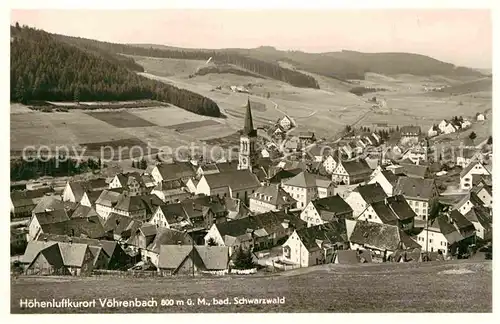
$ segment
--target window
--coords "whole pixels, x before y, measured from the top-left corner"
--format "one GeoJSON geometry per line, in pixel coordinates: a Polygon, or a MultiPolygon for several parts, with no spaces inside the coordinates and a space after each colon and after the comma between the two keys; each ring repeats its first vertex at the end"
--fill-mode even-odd
{"type": "Polygon", "coordinates": [[[368,215],[368,218],[371,219],[372,218],[371,215],[368,215]]]}
{"type": "Polygon", "coordinates": [[[432,239],[429,239],[429,243],[432,243],[432,239]]]}

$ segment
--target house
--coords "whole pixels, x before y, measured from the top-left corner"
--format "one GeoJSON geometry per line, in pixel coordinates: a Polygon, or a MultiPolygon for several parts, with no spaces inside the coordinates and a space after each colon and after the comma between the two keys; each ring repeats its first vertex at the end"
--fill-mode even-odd
{"type": "Polygon", "coordinates": [[[390,197],[388,197],[380,201],[373,202],[361,213],[357,219],[359,221],[369,221],[384,224],[397,226],[405,231],[413,229],[414,225],[414,220],[416,216],[415,212],[411,208],[404,197],[401,195],[390,197]]]}
{"type": "Polygon", "coordinates": [[[404,169],[402,169],[402,173],[407,176],[410,177],[420,178],[421,179],[430,177],[431,173],[428,166],[426,165],[414,164],[410,162],[404,163],[403,161],[398,164],[404,169]]]}
{"type": "Polygon", "coordinates": [[[288,130],[293,126],[293,122],[292,121],[288,116],[285,116],[278,120],[278,124],[285,130],[288,130]]]}
{"type": "Polygon", "coordinates": [[[315,162],[323,162],[324,158],[330,154],[331,150],[330,146],[318,145],[317,144],[308,148],[306,152],[305,153],[308,158],[312,161],[315,162]]]}
{"type": "Polygon", "coordinates": [[[122,195],[120,190],[112,189],[114,190],[103,190],[99,196],[95,203],[95,209],[98,214],[105,220],[113,210],[114,206],[115,206],[122,195]]]}
{"type": "Polygon", "coordinates": [[[380,185],[387,196],[392,196],[393,194],[394,188],[397,182],[399,176],[388,170],[383,170],[379,171],[375,170],[372,174],[371,179],[368,183],[369,184],[373,184],[377,183],[380,185]]]}
{"type": "Polygon", "coordinates": [[[251,195],[260,187],[260,182],[255,174],[248,170],[236,170],[238,171],[225,172],[207,175],[202,176],[196,188],[196,194],[203,194],[208,196],[229,197],[242,199],[246,203],[251,195]]]}
{"type": "Polygon", "coordinates": [[[326,172],[329,174],[333,173],[333,172],[337,166],[338,162],[338,158],[336,158],[331,155],[327,155],[322,163],[323,163],[323,166],[326,172]]]}
{"type": "Polygon", "coordinates": [[[321,225],[299,229],[294,231],[282,246],[283,250],[282,261],[289,262],[300,265],[302,267],[307,267],[321,264],[332,263],[337,250],[346,250],[349,246],[346,229],[342,221],[332,222],[321,225]]]}
{"type": "Polygon", "coordinates": [[[12,191],[10,195],[11,201],[11,217],[14,218],[28,217],[31,216],[33,210],[36,206],[43,198],[48,196],[54,194],[54,190],[51,188],[41,188],[34,190],[12,191]]]}
{"type": "Polygon", "coordinates": [[[134,219],[130,217],[114,213],[110,213],[106,220],[104,220],[103,225],[105,232],[110,234],[115,241],[125,241],[129,239],[143,224],[141,220],[134,219]]]}
{"type": "Polygon", "coordinates": [[[483,206],[475,206],[469,210],[469,211],[463,216],[474,225],[476,232],[476,236],[482,240],[492,240],[492,217],[490,213],[491,209],[487,208],[483,206]]]}
{"type": "Polygon", "coordinates": [[[308,227],[324,224],[332,221],[350,219],[353,217],[353,209],[338,195],[312,200],[308,204],[300,214],[300,218],[307,223],[308,227]]]}
{"type": "Polygon", "coordinates": [[[286,180],[282,181],[282,187],[291,197],[297,201],[297,208],[304,208],[312,199],[316,199],[318,197],[317,176],[308,172],[301,172],[294,177],[286,180]]]}
{"type": "MultiPolygon", "coordinates": [[[[228,197],[224,199],[224,204],[226,208],[227,212],[226,219],[227,221],[231,221],[247,217],[251,214],[249,207],[242,203],[240,199],[234,199],[228,197]]],[[[211,227],[206,227],[209,228],[211,227]]]]}
{"type": "Polygon", "coordinates": [[[474,192],[468,192],[464,194],[451,195],[447,195],[439,196],[438,200],[441,206],[449,210],[455,210],[459,211],[463,216],[470,211],[474,206],[482,206],[483,204],[481,200],[477,196],[474,192]]]}
{"type": "Polygon", "coordinates": [[[415,212],[417,216],[416,219],[425,221],[429,215],[430,210],[438,195],[437,188],[434,179],[423,179],[404,176],[405,177],[399,177],[394,191],[394,195],[403,195],[410,206],[415,212]]]}
{"type": "Polygon", "coordinates": [[[484,121],[485,119],[485,115],[482,113],[477,113],[476,116],[476,120],[479,121],[484,121]]]}
{"type": "Polygon", "coordinates": [[[456,160],[456,164],[461,167],[464,168],[473,161],[477,161],[483,163],[483,156],[479,150],[472,148],[462,148],[457,155],[456,160]]]}
{"type": "Polygon", "coordinates": [[[301,168],[291,169],[286,170],[284,169],[278,168],[277,170],[273,172],[268,180],[269,183],[274,184],[281,184],[283,180],[289,179],[294,177],[303,171],[301,168]]]}
{"type": "Polygon", "coordinates": [[[94,260],[94,269],[107,269],[111,270],[122,269],[131,263],[131,258],[127,255],[118,242],[107,240],[101,240],[78,237],[72,237],[65,235],[47,234],[43,233],[38,237],[38,241],[54,241],[59,242],[87,244],[91,250],[92,253],[95,257],[96,253],[95,248],[102,248],[101,255],[96,257],[100,260],[94,260]],[[102,257],[104,257],[105,264],[102,264],[102,257]],[[97,261],[98,266],[95,265],[97,261]]]}
{"type": "Polygon", "coordinates": [[[28,234],[28,241],[35,240],[38,235],[42,232],[41,226],[48,224],[63,222],[69,220],[69,218],[65,210],[57,209],[59,210],[50,210],[43,212],[33,214],[29,222],[28,229],[29,227],[28,234]]]}
{"type": "Polygon", "coordinates": [[[145,184],[141,175],[137,172],[130,173],[125,173],[117,174],[109,184],[109,189],[121,188],[127,191],[130,196],[133,196],[147,194],[149,191],[145,184]]]}
{"type": "Polygon", "coordinates": [[[152,217],[148,223],[161,227],[177,229],[182,229],[187,226],[191,225],[189,218],[181,203],[174,203],[170,204],[158,206],[152,217]]]}
{"type": "Polygon", "coordinates": [[[484,164],[483,164],[478,161],[473,161],[467,165],[460,173],[460,185],[461,189],[466,190],[470,190],[473,185],[473,176],[478,175],[482,175],[491,176],[491,172],[486,168],[484,164]]]}
{"type": "Polygon", "coordinates": [[[98,215],[94,208],[80,204],[78,204],[75,210],[70,213],[70,218],[81,218],[94,217],[98,216],[98,215]]]}
{"type": "Polygon", "coordinates": [[[192,239],[187,232],[170,229],[163,227],[157,227],[154,225],[148,224],[145,224],[135,231],[127,241],[127,244],[135,251],[139,252],[143,261],[149,262],[156,266],[158,265],[158,259],[161,245],[172,245],[176,244],[187,245],[192,245],[193,243],[192,239]]]}
{"type": "Polygon", "coordinates": [[[298,137],[293,137],[287,140],[286,141],[284,145],[285,150],[290,153],[297,152],[302,146],[301,147],[301,142],[298,137]]]}
{"type": "Polygon", "coordinates": [[[83,181],[68,181],[66,184],[62,194],[62,201],[69,201],[75,203],[80,203],[86,193],[90,192],[95,191],[103,190],[108,188],[108,184],[107,184],[105,179],[101,178],[97,179],[83,181]]]}
{"type": "Polygon", "coordinates": [[[357,250],[359,251],[351,250],[338,250],[336,253],[335,258],[333,263],[338,264],[351,264],[366,263],[370,263],[372,262],[371,253],[368,252],[370,251],[364,250],[357,250]]]}
{"type": "Polygon", "coordinates": [[[96,207],[95,205],[97,200],[101,194],[103,190],[95,190],[97,191],[92,191],[86,192],[84,193],[81,200],[80,199],[80,204],[86,206],[91,207],[95,209],[96,207]]]}
{"type": "MultiPolygon", "coordinates": [[[[40,225],[40,229],[38,232],[38,236],[42,233],[51,234],[62,235],[66,235],[74,237],[80,237],[96,239],[103,239],[110,238],[110,235],[107,234],[98,216],[93,217],[83,218],[72,218],[61,222],[53,223],[46,223],[40,225]]],[[[33,239],[37,239],[36,235],[33,239]]]]}
{"type": "Polygon", "coordinates": [[[309,132],[300,132],[298,136],[298,137],[301,147],[305,147],[315,142],[316,140],[316,138],[314,132],[307,131],[309,132]]]}
{"type": "Polygon", "coordinates": [[[415,164],[419,164],[421,160],[422,161],[427,161],[427,153],[426,149],[420,146],[413,146],[405,151],[402,156],[402,159],[407,159],[411,161],[411,163],[415,164]]]}
{"type": "Polygon", "coordinates": [[[401,137],[400,142],[403,145],[407,145],[418,142],[421,135],[421,128],[417,126],[402,126],[400,130],[401,137]]]}
{"type": "Polygon", "coordinates": [[[364,211],[369,207],[369,205],[375,202],[384,200],[387,196],[382,187],[377,183],[372,184],[362,185],[356,187],[353,191],[349,193],[349,194],[345,200],[348,205],[352,208],[353,212],[353,217],[356,218],[364,211]]]}
{"type": "Polygon", "coordinates": [[[204,164],[199,166],[196,173],[197,177],[197,178],[201,178],[201,176],[211,174],[218,173],[220,172],[217,166],[217,164],[213,163],[207,163],[209,164],[204,164]]]}
{"type": "Polygon", "coordinates": [[[429,128],[431,129],[429,129],[427,134],[429,138],[434,137],[438,135],[440,130],[438,126],[436,125],[434,125],[429,128]]]}
{"type": "Polygon", "coordinates": [[[461,129],[466,129],[470,127],[471,127],[471,122],[468,120],[463,120],[461,123],[461,129]]]}
{"type": "Polygon", "coordinates": [[[25,265],[25,273],[29,275],[72,275],[79,276],[90,275],[93,269],[93,265],[94,257],[91,252],[88,245],[75,243],[52,242],[38,241],[30,241],[20,262],[25,265]]]}
{"type": "Polygon", "coordinates": [[[277,211],[283,209],[292,209],[296,207],[297,201],[291,197],[288,193],[277,184],[273,184],[259,187],[251,196],[249,200],[249,205],[250,211],[257,213],[264,213],[270,211],[277,211]]]}
{"type": "Polygon", "coordinates": [[[227,273],[229,264],[229,248],[222,246],[203,246],[181,245],[161,245],[160,249],[158,267],[158,272],[165,276],[170,275],[185,274],[196,274],[200,272],[207,273],[227,273]]]}
{"type": "Polygon", "coordinates": [[[194,178],[190,178],[185,184],[187,191],[193,194],[195,194],[196,190],[196,187],[199,182],[200,181],[194,178]]]}
{"type": "Polygon", "coordinates": [[[301,220],[295,213],[280,211],[276,212],[272,212],[254,215],[224,223],[213,224],[204,239],[207,246],[211,240],[220,246],[228,246],[231,255],[240,248],[257,250],[270,248],[275,246],[286,237],[290,235],[296,229],[304,228],[307,224],[301,220]]]}
{"type": "Polygon", "coordinates": [[[368,181],[372,170],[365,160],[354,160],[352,161],[339,161],[335,169],[332,174],[332,180],[337,183],[350,185],[366,181],[368,181]]]}
{"type": "Polygon", "coordinates": [[[156,165],[154,169],[151,171],[151,175],[154,179],[156,183],[163,181],[173,180],[178,179],[182,180],[183,182],[187,182],[191,178],[196,177],[196,173],[191,163],[189,162],[175,162],[173,163],[163,163],[156,165]]]}
{"type": "Polygon", "coordinates": [[[318,198],[324,198],[330,196],[332,196],[336,193],[334,193],[336,186],[336,184],[329,178],[318,175],[316,177],[316,185],[318,193],[318,198]]]}
{"type": "Polygon", "coordinates": [[[407,234],[397,226],[365,221],[357,221],[350,236],[350,246],[352,250],[370,250],[373,262],[384,262],[393,254],[398,251],[409,251],[420,247],[420,245],[407,234]]]}
{"type": "Polygon", "coordinates": [[[473,238],[475,234],[475,228],[473,224],[458,211],[454,210],[448,215],[443,214],[430,221],[416,237],[424,252],[439,252],[444,256],[456,254],[459,243],[467,239],[473,238]]]}
{"type": "Polygon", "coordinates": [[[30,241],[27,246],[25,252],[20,261],[24,266],[24,272],[28,275],[68,275],[69,272],[64,265],[63,259],[57,242],[52,242],[30,241]]]}
{"type": "Polygon", "coordinates": [[[208,229],[215,223],[221,223],[226,221],[228,214],[228,210],[224,202],[229,199],[229,197],[225,198],[219,198],[211,196],[199,196],[182,201],[181,203],[190,220],[191,224],[196,228],[201,228],[208,229]]]}
{"type": "MultiPolygon", "coordinates": [[[[183,181],[179,179],[164,181],[159,182],[151,191],[151,194],[155,195],[165,203],[174,203],[179,202],[191,196],[191,193],[188,188],[183,182],[183,181]]],[[[188,181],[192,181],[191,179],[188,181]]]]}
{"type": "Polygon", "coordinates": [[[491,208],[492,207],[493,199],[491,182],[489,185],[482,177],[478,184],[473,187],[472,192],[474,192],[478,198],[478,199],[482,201],[483,205],[483,206],[491,208]]]}

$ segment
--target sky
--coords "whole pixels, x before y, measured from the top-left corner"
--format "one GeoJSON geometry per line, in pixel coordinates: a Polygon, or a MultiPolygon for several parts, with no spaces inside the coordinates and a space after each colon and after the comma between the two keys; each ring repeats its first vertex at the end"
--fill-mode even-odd
{"type": "Polygon", "coordinates": [[[346,49],[364,52],[409,52],[427,55],[456,65],[489,69],[492,65],[492,21],[490,9],[407,9],[377,10],[373,9],[357,10],[338,9],[316,10],[198,10],[194,9],[188,10],[171,9],[159,10],[45,10],[11,10],[11,24],[17,22],[54,33],[88,38],[117,43],[142,43],[194,48],[253,48],[264,45],[284,50],[299,50],[316,53],[346,49]]]}

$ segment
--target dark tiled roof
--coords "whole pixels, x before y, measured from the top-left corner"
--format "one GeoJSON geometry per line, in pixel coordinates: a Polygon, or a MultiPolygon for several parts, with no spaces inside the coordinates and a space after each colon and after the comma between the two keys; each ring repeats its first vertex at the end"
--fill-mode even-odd
{"type": "Polygon", "coordinates": [[[384,224],[395,224],[399,220],[404,220],[412,218],[416,216],[415,212],[413,211],[406,201],[403,196],[399,195],[400,196],[395,196],[386,198],[385,200],[373,203],[371,205],[374,210],[384,224]]]}
{"type": "Polygon", "coordinates": [[[310,227],[306,227],[299,230],[297,230],[297,234],[306,248],[310,252],[318,249],[321,247],[317,243],[331,243],[329,244],[343,243],[348,241],[347,236],[347,232],[342,220],[338,222],[332,222],[310,227]]]}
{"type": "Polygon", "coordinates": [[[56,242],[34,241],[29,241],[25,250],[24,254],[21,259],[21,263],[29,263],[33,262],[40,252],[50,246],[57,246],[56,242]]]}
{"type": "Polygon", "coordinates": [[[79,243],[70,243],[58,242],[59,247],[61,254],[63,258],[64,265],[70,267],[82,267],[84,263],[85,257],[88,247],[88,245],[79,243]]]}
{"type": "Polygon", "coordinates": [[[33,210],[32,213],[36,214],[39,213],[44,212],[48,210],[64,210],[65,208],[65,204],[59,199],[53,196],[44,196],[40,201],[33,210]]]}
{"type": "Polygon", "coordinates": [[[406,198],[427,200],[431,198],[435,192],[435,181],[432,179],[425,179],[409,177],[399,177],[398,181],[394,190],[394,193],[398,195],[401,194],[406,198]]]}
{"type": "Polygon", "coordinates": [[[43,197],[44,196],[51,193],[54,193],[54,190],[51,188],[39,188],[41,189],[31,190],[15,191],[11,192],[11,200],[14,202],[18,200],[28,199],[30,200],[43,197]]]}
{"type": "Polygon", "coordinates": [[[236,170],[238,171],[223,172],[215,174],[203,175],[211,189],[226,187],[230,187],[234,191],[259,187],[260,186],[260,182],[255,174],[254,174],[248,170],[236,170]]]}
{"type": "Polygon", "coordinates": [[[400,164],[403,168],[403,173],[410,177],[425,178],[429,171],[429,170],[428,166],[424,165],[418,165],[411,163],[400,163],[400,164]]]}
{"type": "Polygon", "coordinates": [[[468,213],[464,215],[470,222],[478,222],[486,229],[491,229],[492,225],[492,218],[491,216],[488,208],[481,206],[474,206],[468,213]]]}
{"type": "Polygon", "coordinates": [[[98,216],[97,212],[92,208],[90,207],[79,204],[76,209],[72,212],[71,217],[72,218],[82,218],[89,217],[98,216]]]}
{"type": "Polygon", "coordinates": [[[159,171],[164,181],[165,180],[170,180],[182,178],[192,177],[196,176],[195,171],[191,163],[187,162],[177,162],[169,164],[164,163],[157,165],[159,171]]]}
{"type": "Polygon", "coordinates": [[[271,204],[275,206],[282,205],[292,204],[296,202],[291,196],[278,185],[269,185],[258,188],[253,195],[252,193],[251,198],[271,204]]]}
{"type": "Polygon", "coordinates": [[[103,190],[98,199],[96,200],[96,204],[97,204],[109,207],[114,207],[119,200],[122,196],[120,192],[115,191],[111,190],[103,190]]]}
{"type": "Polygon", "coordinates": [[[460,177],[462,178],[466,176],[476,165],[483,165],[478,161],[474,161],[470,163],[460,172],[460,177]]]}
{"type": "Polygon", "coordinates": [[[160,206],[157,208],[160,208],[168,223],[171,224],[177,223],[188,219],[188,216],[181,203],[172,203],[174,204],[169,204],[160,206]]]}
{"type": "Polygon", "coordinates": [[[171,229],[163,228],[161,227],[157,228],[154,226],[156,233],[154,240],[149,246],[148,244],[147,250],[157,253],[160,253],[160,246],[165,245],[178,245],[180,241],[180,245],[192,245],[192,240],[188,233],[171,229]]]}
{"type": "Polygon", "coordinates": [[[229,261],[229,248],[224,246],[195,246],[194,248],[200,257],[204,265],[206,270],[222,270],[227,269],[229,261]]]}
{"type": "Polygon", "coordinates": [[[300,169],[296,169],[288,170],[280,169],[275,173],[273,174],[269,180],[272,183],[281,183],[281,181],[287,179],[295,177],[295,176],[303,171],[303,170],[299,168],[300,169]]]}
{"type": "Polygon", "coordinates": [[[369,174],[373,171],[365,160],[361,159],[361,160],[346,161],[342,161],[341,163],[344,168],[349,175],[352,176],[364,174],[369,174]]]}
{"type": "Polygon", "coordinates": [[[394,251],[400,249],[420,248],[420,245],[396,226],[365,221],[358,221],[355,226],[351,235],[350,240],[352,242],[360,245],[364,245],[369,248],[375,248],[379,250],[383,250],[394,251]]]}
{"type": "Polygon", "coordinates": [[[403,136],[406,134],[420,134],[421,132],[421,128],[417,126],[404,126],[402,127],[401,127],[400,131],[403,136]]]}
{"type": "Polygon", "coordinates": [[[61,222],[57,223],[47,224],[41,226],[44,233],[45,233],[74,236],[79,237],[81,236],[91,238],[101,238],[105,237],[105,232],[103,227],[100,221],[99,217],[88,217],[86,218],[74,218],[61,222]]]}
{"type": "Polygon", "coordinates": [[[54,210],[50,211],[42,212],[36,214],[36,217],[40,225],[50,224],[63,222],[69,220],[69,218],[65,210],[54,210]]]}
{"type": "Polygon", "coordinates": [[[292,178],[288,179],[283,182],[284,185],[294,186],[295,187],[307,188],[316,187],[316,180],[317,176],[311,173],[303,171],[292,178]]]}
{"type": "Polygon", "coordinates": [[[312,203],[324,221],[331,221],[333,217],[342,214],[348,213],[352,213],[353,211],[351,207],[337,194],[337,195],[314,200],[313,199],[312,203]]]}
{"type": "Polygon", "coordinates": [[[382,173],[389,183],[393,186],[395,186],[398,180],[399,176],[390,171],[385,171],[387,170],[383,171],[382,172],[382,173]]]}
{"type": "Polygon", "coordinates": [[[102,247],[102,248],[108,257],[112,257],[117,247],[120,248],[117,241],[101,240],[88,238],[76,237],[71,237],[67,235],[59,235],[55,234],[41,233],[39,237],[38,236],[38,241],[44,241],[51,242],[49,241],[64,242],[68,242],[86,244],[93,247],[102,247]]]}
{"type": "Polygon", "coordinates": [[[377,183],[372,183],[374,184],[361,185],[357,186],[354,190],[354,191],[359,193],[366,203],[370,204],[374,202],[381,201],[383,201],[387,196],[382,187],[377,183]]]}
{"type": "Polygon", "coordinates": [[[218,163],[216,164],[219,171],[222,173],[222,172],[235,171],[237,170],[238,163],[236,162],[221,162],[223,163],[218,163]]]}
{"type": "Polygon", "coordinates": [[[456,224],[457,228],[461,230],[470,229],[474,229],[474,227],[472,223],[463,215],[457,210],[453,210],[450,214],[451,219],[453,220],[454,224],[456,224]]]}

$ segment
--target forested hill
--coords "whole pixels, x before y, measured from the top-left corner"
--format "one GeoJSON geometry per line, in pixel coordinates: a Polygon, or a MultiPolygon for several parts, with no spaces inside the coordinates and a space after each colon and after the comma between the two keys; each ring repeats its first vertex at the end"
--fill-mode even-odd
{"type": "Polygon", "coordinates": [[[143,77],[131,71],[140,70],[135,63],[95,47],[84,47],[80,44],[70,45],[55,38],[50,34],[40,30],[17,25],[11,27],[11,67],[10,71],[11,89],[11,100],[25,103],[36,100],[61,101],[104,101],[152,99],[169,103],[198,114],[219,117],[220,113],[219,107],[214,101],[199,94],[143,77]]]}
{"type": "Polygon", "coordinates": [[[104,42],[89,39],[53,34],[54,37],[62,41],[76,45],[85,48],[116,54],[122,54],[163,58],[171,58],[191,60],[208,60],[211,56],[214,63],[222,63],[233,64],[255,73],[277,80],[285,82],[297,87],[312,88],[319,88],[317,81],[312,77],[298,71],[285,68],[280,66],[277,61],[269,60],[263,60],[250,56],[241,54],[235,51],[225,50],[205,50],[157,48],[152,47],[146,48],[137,46],[104,42]]]}

